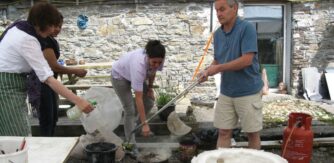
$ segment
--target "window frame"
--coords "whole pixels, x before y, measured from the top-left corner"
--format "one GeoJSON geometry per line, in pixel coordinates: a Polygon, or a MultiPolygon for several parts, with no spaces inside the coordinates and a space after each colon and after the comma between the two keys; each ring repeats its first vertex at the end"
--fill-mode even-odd
{"type": "Polygon", "coordinates": [[[292,53],[291,49],[292,41],[292,18],[291,3],[250,3],[244,2],[241,9],[245,6],[269,6],[278,5],[283,7],[283,45],[284,43],[283,52],[283,62],[282,69],[283,67],[282,74],[283,82],[287,85],[289,93],[290,91],[291,93],[291,63],[292,53]]]}

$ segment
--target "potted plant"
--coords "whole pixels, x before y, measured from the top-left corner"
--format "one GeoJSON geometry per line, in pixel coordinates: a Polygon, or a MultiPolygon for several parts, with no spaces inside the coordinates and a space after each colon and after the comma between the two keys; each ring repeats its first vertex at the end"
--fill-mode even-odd
{"type": "MultiPolygon", "coordinates": [[[[176,96],[176,90],[169,84],[169,80],[167,79],[165,83],[167,84],[165,86],[161,84],[160,83],[159,88],[155,89],[156,97],[156,102],[158,110],[159,110],[163,107],[169,102],[176,96]]],[[[173,103],[166,108],[160,113],[159,114],[160,119],[163,121],[167,121],[167,119],[170,113],[174,111],[175,111],[175,103],[173,103]]],[[[160,81],[162,81],[161,79],[160,81]]]]}
{"type": "MultiPolygon", "coordinates": [[[[174,95],[171,94],[166,92],[159,92],[156,100],[158,110],[159,110],[163,107],[170,101],[174,98],[174,95]]],[[[167,121],[167,119],[169,115],[171,112],[175,111],[175,103],[174,103],[170,105],[162,111],[159,115],[160,119],[163,121],[167,121]]]]}

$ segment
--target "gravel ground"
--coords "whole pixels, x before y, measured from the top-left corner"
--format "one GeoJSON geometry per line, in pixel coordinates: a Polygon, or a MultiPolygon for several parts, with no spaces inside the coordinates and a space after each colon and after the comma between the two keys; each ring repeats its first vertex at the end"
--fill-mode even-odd
{"type": "MultiPolygon", "coordinates": [[[[310,114],[314,120],[318,120],[328,122],[334,122],[334,103],[327,104],[323,102],[319,102],[309,101],[301,99],[298,99],[290,95],[280,94],[271,94],[263,96],[264,108],[263,106],[264,120],[264,125],[269,124],[271,125],[276,122],[278,126],[287,122],[289,113],[294,112],[300,112],[310,114]]],[[[213,116],[214,112],[213,105],[214,101],[198,102],[198,100],[195,104],[192,100],[191,108],[193,109],[193,113],[196,118],[196,122],[204,122],[213,121],[213,116]]],[[[188,106],[191,100],[185,99],[180,102],[178,113],[179,112],[186,112],[188,106]]]]}

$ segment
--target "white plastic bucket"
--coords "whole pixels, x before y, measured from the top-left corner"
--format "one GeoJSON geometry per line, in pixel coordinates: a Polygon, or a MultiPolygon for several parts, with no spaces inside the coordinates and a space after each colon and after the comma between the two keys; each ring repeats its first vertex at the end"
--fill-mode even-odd
{"type": "MultiPolygon", "coordinates": [[[[101,133],[101,130],[108,130],[112,131],[119,126],[121,120],[122,114],[122,109],[123,111],[122,105],[115,92],[114,89],[110,88],[98,87],[92,87],[88,90],[87,90],[84,96],[85,99],[94,99],[97,103],[96,108],[91,112],[87,114],[83,114],[80,119],[86,132],[91,133],[92,133],[96,130],[100,131],[101,133]]],[[[107,135],[102,135],[105,136],[107,135]]]]}
{"type": "Polygon", "coordinates": [[[200,154],[192,159],[191,163],[218,163],[222,162],[223,163],[288,163],[288,161],[278,155],[272,153],[259,150],[250,149],[236,148],[226,149],[228,148],[221,148],[219,149],[210,151],[206,151],[200,154]]]}
{"type": "Polygon", "coordinates": [[[28,153],[27,142],[23,150],[16,151],[19,149],[22,142],[22,140],[1,140],[0,143],[0,163],[12,163],[10,162],[17,163],[27,163],[28,161],[28,153]],[[1,150],[4,150],[2,151],[6,154],[2,154],[1,150]]]}

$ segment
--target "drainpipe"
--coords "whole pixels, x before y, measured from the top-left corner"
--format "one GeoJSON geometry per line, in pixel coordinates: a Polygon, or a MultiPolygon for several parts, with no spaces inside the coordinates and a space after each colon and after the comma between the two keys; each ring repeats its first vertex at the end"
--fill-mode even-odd
{"type": "Polygon", "coordinates": [[[210,6],[211,4],[210,17],[210,32],[212,32],[213,28],[212,30],[213,26],[213,2],[211,2],[210,6]]]}

